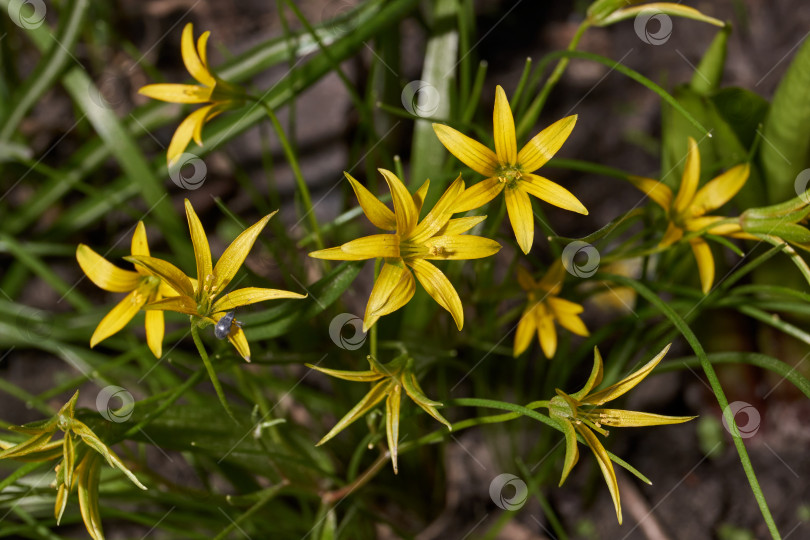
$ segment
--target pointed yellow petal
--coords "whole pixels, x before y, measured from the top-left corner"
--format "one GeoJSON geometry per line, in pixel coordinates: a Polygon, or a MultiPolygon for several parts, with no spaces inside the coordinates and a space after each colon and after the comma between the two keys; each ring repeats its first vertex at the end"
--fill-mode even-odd
{"type": "Polygon", "coordinates": [[[392,462],[394,473],[397,474],[398,470],[397,464],[398,448],[399,426],[399,420],[401,400],[401,386],[398,384],[394,384],[386,400],[386,430],[387,442],[392,462]]]}
{"type": "Polygon", "coordinates": [[[552,315],[548,311],[541,303],[535,311],[538,339],[544,354],[549,359],[553,358],[556,352],[557,344],[557,334],[552,315]]]}
{"type": "Polygon", "coordinates": [[[198,283],[204,287],[213,278],[212,273],[212,261],[210,247],[203,227],[189,200],[185,199],[185,207],[188,225],[195,255],[198,283]]]}
{"type": "Polygon", "coordinates": [[[215,80],[201,60],[195,47],[193,35],[193,27],[192,23],[188,23],[184,28],[181,39],[181,52],[184,64],[190,75],[203,85],[211,87],[215,86],[215,80]]]}
{"type": "Polygon", "coordinates": [[[556,314],[567,314],[576,315],[583,312],[584,310],[583,306],[574,302],[555,296],[549,296],[546,300],[546,302],[556,314]]]}
{"type": "Polygon", "coordinates": [[[715,267],[712,253],[709,244],[701,238],[694,238],[689,240],[694,255],[697,262],[701,285],[702,293],[707,294],[711,291],[714,279],[715,267]]]}
{"type": "Polygon", "coordinates": [[[601,384],[603,376],[603,361],[600,353],[597,347],[594,347],[594,365],[587,381],[581,390],[571,395],[572,398],[577,401],[581,401],[585,395],[586,395],[594,388],[601,384]]]}
{"type": "Polygon", "coordinates": [[[424,244],[431,252],[423,258],[430,260],[469,260],[487,257],[495,254],[501,249],[501,245],[496,241],[483,237],[471,235],[449,235],[447,236],[437,236],[430,239],[424,244]]]}
{"type": "Polygon", "coordinates": [[[421,408],[435,419],[447,427],[452,432],[452,426],[436,409],[436,407],[441,407],[442,403],[431,400],[426,397],[412,371],[403,376],[401,379],[404,388],[408,396],[421,408]]]}
{"type": "Polygon", "coordinates": [[[679,227],[672,222],[670,222],[666,231],[662,239],[659,244],[660,247],[666,247],[671,245],[675,243],[681,239],[684,231],[679,227]]]}
{"type": "Polygon", "coordinates": [[[123,258],[126,260],[145,268],[155,275],[163,280],[179,294],[194,297],[194,291],[190,280],[182,271],[172,264],[157,258],[145,256],[132,256],[123,258]]]}
{"type": "Polygon", "coordinates": [[[397,234],[402,237],[408,236],[416,225],[418,218],[418,213],[412,197],[406,187],[398,177],[388,170],[383,169],[379,169],[380,173],[384,176],[390,190],[392,197],[397,228],[397,234]]]}
{"type": "Polygon", "coordinates": [[[499,165],[496,153],[473,139],[446,125],[433,123],[434,132],[448,151],[463,163],[480,174],[487,177],[494,176],[499,165]]]}
{"type": "Polygon", "coordinates": [[[704,216],[690,219],[685,224],[688,231],[704,231],[710,234],[722,236],[729,236],[743,232],[739,223],[725,223],[713,227],[712,224],[727,219],[719,216],[704,216]]]}
{"type": "Polygon", "coordinates": [[[698,186],[700,175],[700,157],[698,147],[696,142],[693,138],[689,137],[688,142],[688,153],[680,187],[674,202],[673,209],[678,214],[684,212],[692,203],[698,186]]]}
{"type": "Polygon", "coordinates": [[[187,296],[173,296],[152,302],[144,306],[144,310],[148,313],[152,311],[173,311],[194,316],[200,316],[196,304],[193,299],[187,296]]]}
{"type": "Polygon", "coordinates": [[[77,247],[76,256],[77,260],[82,270],[95,285],[110,292],[129,292],[136,288],[140,283],[142,276],[136,272],[123,270],[110,263],[85,244],[81,244],[77,247]]]}
{"type": "Polygon", "coordinates": [[[632,184],[647,195],[648,197],[665,210],[669,210],[672,203],[673,194],[671,189],[665,184],[653,179],[635,176],[629,176],[628,179],[632,184]]]}
{"type": "Polygon", "coordinates": [[[251,287],[236,290],[229,293],[215,302],[212,308],[212,312],[226,312],[232,310],[237,307],[248,305],[269,300],[291,298],[297,299],[306,298],[307,295],[304,295],[290,291],[251,287]]]}
{"type": "MultiPolygon", "coordinates": [[[[251,360],[249,344],[242,328],[233,323],[228,336],[228,341],[234,346],[238,353],[246,362],[250,362],[251,360]]],[[[216,324],[225,314],[224,312],[211,314],[211,318],[216,324]]]]}
{"type": "Polygon", "coordinates": [[[537,288],[537,283],[534,279],[530,272],[522,266],[517,266],[517,279],[518,283],[524,291],[531,291],[537,288]]]}
{"type": "Polygon", "coordinates": [[[578,424],[576,428],[583,437],[597,458],[598,463],[613,500],[619,524],[622,524],[622,517],[619,491],[614,469],[609,456],[599,440],[592,431],[582,424],[578,424]]]}
{"type": "Polygon", "coordinates": [[[503,189],[505,184],[497,178],[489,178],[466,189],[456,202],[453,212],[460,213],[476,209],[488,203],[496,197],[503,189]]]}
{"type": "Polygon", "coordinates": [[[155,310],[147,310],[145,314],[145,326],[147,343],[150,349],[156,358],[161,358],[162,354],[162,344],[165,330],[164,321],[164,315],[163,311],[155,310]]]}
{"type": "Polygon", "coordinates": [[[408,303],[415,293],[415,282],[412,272],[402,265],[385,263],[382,268],[372,290],[365,312],[362,331],[366,332],[375,324],[378,319],[399,309],[408,303]]]}
{"type": "Polygon", "coordinates": [[[518,155],[518,163],[521,169],[527,173],[534,172],[548,162],[558,151],[570,135],[577,121],[577,115],[572,115],[561,119],[546,128],[532,138],[520,151],[518,155]]]}
{"type": "Polygon", "coordinates": [[[547,303],[554,315],[558,324],[569,331],[577,335],[584,337],[590,335],[582,319],[573,311],[577,308],[582,310],[582,307],[577,304],[555,297],[548,297],[547,303]]]}
{"type": "Polygon", "coordinates": [[[444,273],[430,263],[420,259],[416,259],[407,262],[413,269],[416,277],[431,297],[445,309],[450,312],[459,330],[463,328],[463,307],[458,294],[444,273]]]}
{"type": "Polygon", "coordinates": [[[131,255],[142,255],[149,256],[150,254],[144,225],[142,221],[139,221],[135,229],[131,242],[131,255]]]}
{"type": "Polygon", "coordinates": [[[207,58],[207,43],[210,36],[210,31],[206,31],[198,38],[197,49],[198,55],[203,66],[206,72],[210,73],[207,58]]]}
{"type": "Polygon", "coordinates": [[[615,427],[639,427],[661,425],[677,424],[687,422],[697,417],[695,416],[687,416],[679,417],[662,415],[650,413],[611,409],[597,409],[592,412],[598,412],[600,424],[615,427]]]}
{"type": "Polygon", "coordinates": [[[428,239],[445,226],[449,221],[453,213],[457,212],[456,207],[456,202],[458,198],[465,190],[465,185],[460,174],[455,181],[448,187],[434,206],[421,222],[416,227],[409,236],[409,239],[416,243],[421,243],[428,239]]]}
{"type": "Polygon", "coordinates": [[[360,205],[364,213],[371,223],[377,227],[386,230],[392,231],[396,229],[396,220],[393,212],[381,202],[366,188],[355,179],[347,172],[344,172],[345,177],[349,180],[360,205]]]}
{"type": "Polygon", "coordinates": [[[168,166],[174,165],[187,148],[195,134],[199,135],[201,129],[208,115],[214,105],[208,105],[197,110],[188,115],[180,124],[176,130],[170,142],[167,152],[168,166]]]}
{"type": "Polygon", "coordinates": [[[553,295],[558,294],[562,287],[566,275],[566,271],[561,259],[557,259],[548,269],[542,278],[538,283],[538,288],[548,292],[553,295]]]}
{"type": "Polygon", "coordinates": [[[99,510],[99,486],[101,461],[100,455],[90,451],[82,461],[78,468],[78,497],[81,515],[87,531],[94,540],[105,540],[99,510]]]}
{"type": "Polygon", "coordinates": [[[455,235],[462,234],[468,231],[485,220],[487,216],[469,216],[466,217],[451,219],[435,234],[440,235],[455,235]]]}
{"type": "MultiPolygon", "coordinates": [[[[363,260],[375,258],[398,258],[400,255],[400,246],[399,237],[394,234],[378,234],[359,238],[346,243],[339,247],[343,255],[339,260],[363,260]]],[[[320,250],[309,255],[316,258],[328,258],[331,254],[331,250],[320,250]],[[327,257],[323,257],[324,253],[327,257]]]]}
{"type": "Polygon", "coordinates": [[[365,260],[362,258],[357,258],[349,255],[342,251],[341,247],[337,247],[329,248],[321,250],[317,250],[309,253],[308,256],[313,258],[325,260],[365,260]]]}
{"type": "Polygon", "coordinates": [[[571,192],[559,185],[543,177],[532,174],[527,174],[518,184],[518,188],[523,190],[536,197],[555,206],[584,215],[588,215],[588,211],[584,206],[571,192]]]}
{"type": "Polygon", "coordinates": [[[533,312],[533,307],[525,310],[517,326],[513,348],[513,356],[518,357],[528,348],[535,334],[536,328],[536,318],[533,312]]]}
{"type": "Polygon", "coordinates": [[[697,192],[689,209],[690,214],[694,216],[699,216],[716,209],[722,206],[734,197],[746,183],[750,173],[750,164],[743,164],[734,167],[710,181],[697,192]]]}
{"type": "Polygon", "coordinates": [[[256,223],[242,232],[228,247],[217,262],[213,270],[214,278],[213,291],[218,293],[224,290],[233,278],[243,263],[258,237],[270,219],[278,211],[274,211],[264,217],[256,223]]]}
{"type": "Polygon", "coordinates": [[[493,115],[494,135],[494,139],[497,158],[499,162],[502,166],[514,166],[517,161],[517,148],[515,126],[512,112],[505,93],[502,87],[499,84],[496,88],[496,95],[493,115]]]}
{"type": "Polygon", "coordinates": [[[415,205],[416,209],[417,216],[419,216],[425,200],[427,193],[429,189],[430,181],[428,178],[420,187],[412,197],[415,205]]]}
{"type": "Polygon", "coordinates": [[[310,364],[306,364],[307,367],[311,368],[333,377],[356,382],[373,382],[379,380],[386,375],[369,370],[365,371],[350,371],[329,369],[310,364]]]}
{"type": "Polygon", "coordinates": [[[148,300],[148,291],[138,288],[130,293],[105,316],[99,324],[91,337],[90,344],[91,348],[100,342],[121,330],[137,313],[140,309],[148,300]]]}
{"type": "MultiPolygon", "coordinates": [[[[668,345],[651,360],[641,368],[617,383],[605,389],[587,396],[581,400],[584,403],[595,405],[599,405],[615,399],[626,393],[640,383],[655,367],[663,359],[672,344],[668,345]]],[[[601,355],[598,362],[601,364],[601,355]]]]}
{"type": "Polygon", "coordinates": [[[559,486],[562,486],[573,467],[577,462],[579,457],[578,446],[578,442],[576,436],[576,432],[571,422],[565,421],[560,421],[559,423],[563,428],[563,432],[565,436],[566,449],[563,469],[559,486]]]}
{"type": "Polygon", "coordinates": [[[518,188],[507,188],[505,191],[505,201],[509,217],[517,242],[524,254],[528,254],[531,249],[534,237],[534,217],[530,199],[526,192],[518,188]]]}
{"type": "Polygon", "coordinates": [[[192,104],[207,103],[211,101],[212,92],[212,88],[195,85],[179,84],[150,84],[139,89],[139,93],[148,97],[166,102],[192,104]]]}
{"type": "Polygon", "coordinates": [[[327,442],[352,423],[374,408],[377,404],[385,398],[388,390],[389,384],[389,380],[383,380],[378,383],[365,395],[363,399],[354,406],[315,446],[319,446],[327,442]]]}

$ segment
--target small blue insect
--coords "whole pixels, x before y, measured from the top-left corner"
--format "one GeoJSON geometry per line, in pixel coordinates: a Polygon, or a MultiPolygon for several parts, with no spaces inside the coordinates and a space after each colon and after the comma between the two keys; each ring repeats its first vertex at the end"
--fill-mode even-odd
{"type": "Polygon", "coordinates": [[[227,338],[233,325],[241,328],[242,323],[234,319],[235,315],[235,311],[230,311],[225,314],[217,323],[214,329],[215,338],[222,340],[227,338]]]}

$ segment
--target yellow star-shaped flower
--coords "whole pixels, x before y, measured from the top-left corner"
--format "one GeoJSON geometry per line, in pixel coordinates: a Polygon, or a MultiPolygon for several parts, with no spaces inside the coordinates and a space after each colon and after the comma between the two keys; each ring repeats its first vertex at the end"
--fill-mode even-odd
{"type": "Polygon", "coordinates": [[[374,285],[366,309],[363,324],[365,332],[382,316],[392,313],[406,304],[415,293],[414,274],[427,292],[444,308],[450,312],[460,331],[463,325],[463,308],[460,298],[445,274],[428,261],[433,260],[455,260],[483,258],[497,253],[501,246],[495,241],[482,237],[463,234],[482,221],[487,216],[479,216],[451,219],[456,210],[456,201],[464,190],[464,183],[460,176],[451,184],[430,212],[419,222],[420,210],[429,186],[429,180],[425,182],[413,197],[398,177],[388,170],[379,169],[390,189],[394,208],[393,212],[350,175],[344,172],[352,187],[366,216],[375,226],[393,233],[372,235],[354,240],[337,247],[311,252],[309,256],[320,259],[353,261],[381,258],[385,261],[374,285]]]}
{"type": "Polygon", "coordinates": [[[517,357],[529,347],[533,336],[536,333],[544,355],[548,358],[552,358],[556,352],[557,338],[555,322],[575,334],[588,337],[589,333],[579,314],[584,311],[581,305],[558,297],[565,275],[565,270],[562,262],[558,260],[549,269],[542,279],[537,282],[524,267],[518,267],[517,276],[519,285],[528,293],[528,302],[517,327],[512,356],[517,357]]]}
{"type": "MultiPolygon", "coordinates": [[[[91,338],[90,343],[91,348],[121,330],[147,303],[158,301],[164,296],[171,296],[176,293],[158,277],[136,265],[135,271],[123,270],[112,264],[85,244],[78,244],[76,255],[79,265],[90,280],[99,287],[110,292],[125,292],[130,293],[106,315],[98,325],[91,338]]],[[[145,324],[147,343],[150,349],[157,358],[161,358],[164,333],[164,318],[162,312],[146,311],[145,324]]],[[[136,227],[131,243],[131,255],[136,256],[150,256],[144,224],[140,221],[136,227]]]]}
{"type": "MultiPolygon", "coordinates": [[[[668,186],[653,179],[632,176],[628,179],[666,211],[670,223],[659,246],[664,247],[672,245],[681,239],[685,233],[692,233],[701,231],[713,235],[747,239],[757,239],[743,231],[739,223],[721,222],[727,218],[705,215],[724,205],[736,195],[745,184],[750,173],[750,164],[740,164],[714,178],[698,190],[700,175],[700,156],[696,141],[691,136],[688,140],[688,153],[680,187],[676,197],[668,186]]],[[[710,247],[706,241],[698,235],[688,239],[697,262],[702,289],[705,295],[711,290],[714,281],[715,267],[710,247]]]]}
{"type": "Polygon", "coordinates": [[[682,423],[694,419],[694,416],[675,417],[641,412],[599,408],[607,402],[614,400],[632,389],[648,376],[669,350],[668,344],[658,355],[641,368],[615,384],[600,391],[592,392],[601,383],[603,374],[603,363],[598,349],[594,347],[594,364],[591,374],[584,387],[580,391],[569,395],[558,389],[556,391],[557,395],[549,401],[548,409],[551,417],[559,422],[565,435],[566,451],[560,487],[579,458],[576,433],[580,434],[597,458],[599,466],[607,484],[613,500],[619,524],[623,523],[622,518],[618,485],[610,457],[594,431],[606,437],[609,433],[601,426],[624,427],[636,427],[682,423]]]}
{"type": "Polygon", "coordinates": [[[174,133],[167,152],[168,166],[173,165],[184,151],[193,138],[198,145],[202,145],[201,131],[205,123],[225,110],[239,106],[244,100],[244,94],[239,88],[224,81],[213,74],[208,65],[206,48],[211,31],[204,32],[199,38],[195,48],[192,23],[188,23],[184,28],[181,40],[181,52],[184,64],[189,73],[200,85],[177,84],[151,84],[140,88],[139,93],[152,98],[168,102],[188,104],[209,104],[196,110],[183,120],[174,133]]]}
{"type": "Polygon", "coordinates": [[[435,133],[448,151],[473,170],[488,178],[468,188],[456,204],[456,212],[463,212],[477,208],[489,202],[504,190],[507,210],[517,242],[524,253],[529,253],[534,237],[534,217],[529,194],[553,205],[585,215],[589,212],[576,197],[566,189],[548,179],[534,173],[549,161],[568,138],[576,123],[577,115],[565,117],[535,135],[518,153],[513,115],[504,91],[501,86],[497,86],[493,119],[495,152],[447,125],[433,124],[435,133]]]}
{"type": "MultiPolygon", "coordinates": [[[[228,247],[214,266],[208,241],[202,225],[190,203],[186,198],[185,207],[196,260],[197,274],[196,281],[191,280],[179,269],[171,263],[145,255],[134,255],[126,259],[160,277],[173,291],[175,295],[146,305],[146,310],[168,310],[187,314],[196,319],[201,326],[215,324],[228,312],[238,307],[273,299],[288,298],[303,298],[307,296],[288,291],[251,287],[236,290],[216,299],[227,287],[243,263],[259,235],[275,212],[266,216],[240,234],[228,247]]],[[[233,321],[227,337],[244,359],[250,362],[250,349],[243,330],[233,321]]]]}

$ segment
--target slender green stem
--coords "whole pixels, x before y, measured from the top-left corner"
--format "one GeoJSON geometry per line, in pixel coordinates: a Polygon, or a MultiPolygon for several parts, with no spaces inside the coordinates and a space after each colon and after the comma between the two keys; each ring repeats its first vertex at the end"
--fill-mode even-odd
{"type": "Polygon", "coordinates": [[[235,423],[240,424],[233,413],[228,403],[221,385],[218,379],[215,371],[199,335],[199,328],[193,320],[191,323],[191,333],[195,344],[202,359],[218,397],[221,403],[229,416],[235,423]]]}
{"type": "Polygon", "coordinates": [[[292,169],[296,182],[298,188],[303,200],[305,215],[315,236],[316,245],[318,249],[324,249],[324,244],[315,214],[309,189],[304,179],[296,156],[291,144],[284,131],[283,127],[269,104],[262,100],[251,95],[250,98],[263,107],[276,131],[286,157],[292,169]]]}

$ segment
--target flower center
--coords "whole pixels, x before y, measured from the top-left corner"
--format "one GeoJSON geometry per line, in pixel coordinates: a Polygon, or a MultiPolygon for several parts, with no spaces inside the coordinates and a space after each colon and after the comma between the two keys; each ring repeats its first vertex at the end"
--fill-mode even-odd
{"type": "Polygon", "coordinates": [[[516,187],[518,182],[523,178],[522,170],[515,166],[504,166],[498,172],[498,180],[506,185],[506,187],[512,189],[516,187]]]}
{"type": "Polygon", "coordinates": [[[412,259],[423,258],[431,252],[425,245],[407,241],[401,241],[399,248],[401,258],[407,260],[412,259]]]}

